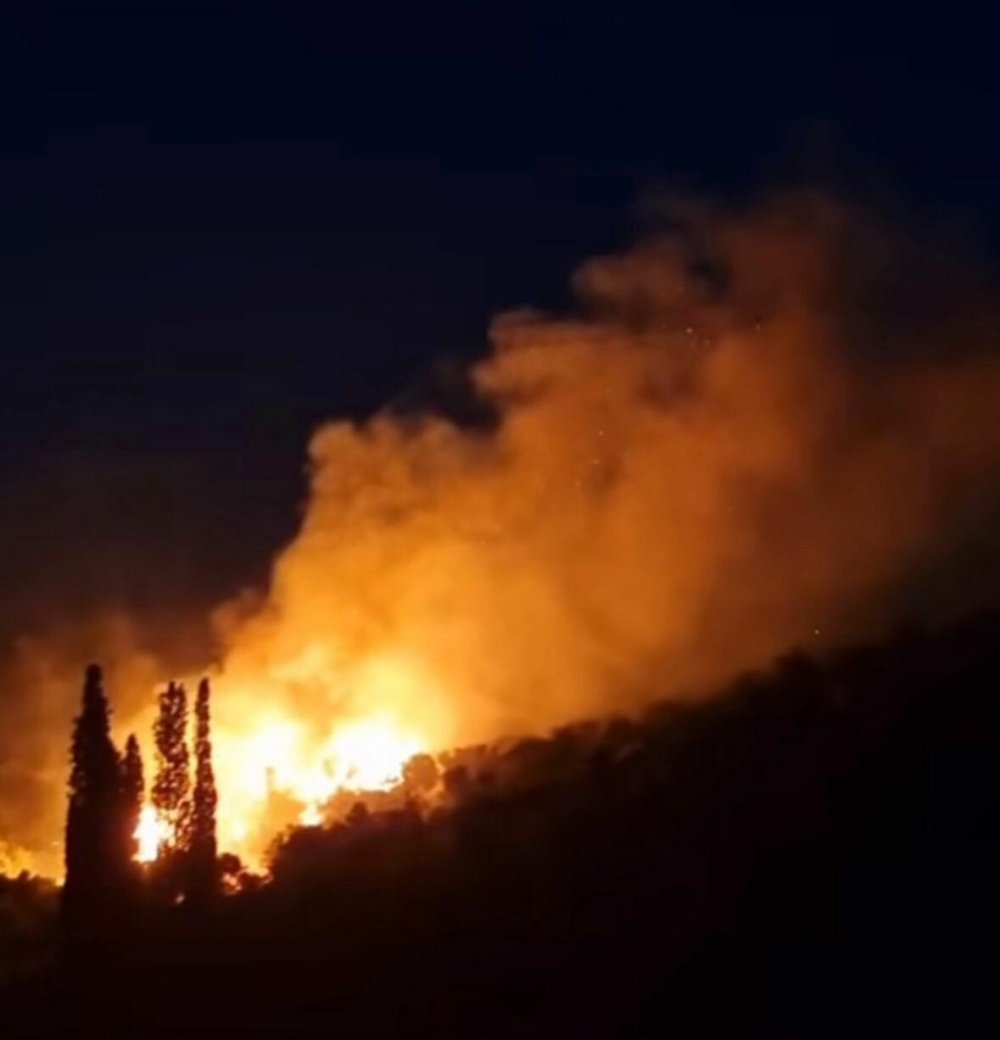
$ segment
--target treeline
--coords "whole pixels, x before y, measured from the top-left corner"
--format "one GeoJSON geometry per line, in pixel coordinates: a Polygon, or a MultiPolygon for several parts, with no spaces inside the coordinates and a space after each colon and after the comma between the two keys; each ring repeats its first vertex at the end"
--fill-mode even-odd
{"type": "Polygon", "coordinates": [[[592,720],[537,738],[461,750],[409,771],[405,803],[377,811],[378,797],[333,827],[296,829],[275,849],[272,885],[234,912],[231,925],[267,942],[276,971],[263,1004],[276,1024],[287,1009],[321,991],[323,973],[336,964],[338,1015],[345,1035],[416,1033],[492,1036],[781,1036],[938,1035],[972,1026],[992,994],[988,914],[1000,850],[1000,616],[991,613],[935,635],[908,628],[883,644],[855,647],[819,660],[799,651],[785,655],[768,671],[744,676],[716,698],[697,703],[662,702],[638,718],[592,720]]]}
{"type": "Polygon", "coordinates": [[[52,967],[54,960],[54,941],[59,908],[59,889],[54,881],[22,871],[16,876],[10,877],[0,873],[0,1009],[3,1005],[3,995],[19,984],[41,976],[52,967]]]}
{"type": "Polygon", "coordinates": [[[990,906],[998,864],[1000,616],[989,613],[936,635],[906,630],[882,644],[857,647],[819,659],[795,652],[700,703],[663,702],[638,718],[608,718],[565,727],[545,738],[517,740],[412,760],[400,789],[331,807],[339,822],[292,829],[275,848],[270,884],[201,905],[163,903],[97,965],[66,965],[18,992],[18,1015],[48,1035],[74,1035],[83,1021],[104,1036],[252,1036],[619,1037],[688,1036],[795,1037],[973,1035],[993,1002],[990,906]]]}
{"type": "Polygon", "coordinates": [[[190,775],[187,693],[183,684],[171,682],[159,695],[159,711],[154,728],[156,767],[149,802],[161,829],[155,862],[145,866],[139,863],[139,824],[145,801],[144,770],[137,736],[129,734],[123,752],[116,748],[111,737],[109,705],[99,665],[86,668],[81,711],[74,723],[65,840],[65,880],[62,891],[61,918],[65,935],[87,941],[114,936],[131,925],[140,904],[151,899],[174,903],[189,899],[205,902],[218,888],[215,811],[217,802],[210,738],[210,688],[207,679],[200,682],[195,704],[194,779],[190,775]]]}

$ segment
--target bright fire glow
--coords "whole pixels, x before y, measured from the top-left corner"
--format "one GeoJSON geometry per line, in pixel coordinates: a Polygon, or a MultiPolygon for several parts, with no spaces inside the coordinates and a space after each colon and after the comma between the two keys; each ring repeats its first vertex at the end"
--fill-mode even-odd
{"type": "Polygon", "coordinates": [[[147,863],[156,859],[162,846],[166,843],[170,836],[170,828],[166,821],[162,820],[154,808],[149,804],[142,808],[138,824],[134,836],[138,844],[136,860],[141,863],[147,863]]]}
{"type": "Polygon", "coordinates": [[[386,719],[369,719],[345,727],[335,734],[328,746],[334,788],[366,790],[385,789],[396,785],[402,778],[402,768],[409,759],[423,750],[420,740],[396,729],[386,719]]]}
{"type": "MultiPolygon", "coordinates": [[[[383,791],[391,789],[401,781],[404,766],[410,758],[426,749],[425,743],[413,733],[404,730],[389,716],[376,716],[349,722],[338,728],[326,744],[311,754],[305,753],[306,735],[301,728],[287,721],[264,728],[251,739],[257,753],[254,760],[259,774],[263,774],[264,784],[262,792],[264,798],[277,793],[287,796],[302,806],[297,818],[300,824],[315,825],[322,821],[322,806],[339,791],[383,791]]],[[[230,828],[233,839],[246,830],[237,817],[236,828],[230,828]]]]}
{"type": "MultiPolygon", "coordinates": [[[[398,647],[354,659],[331,650],[334,642],[317,640],[270,658],[251,657],[230,663],[213,685],[213,759],[218,792],[217,827],[220,850],[236,853],[252,870],[264,867],[271,842],[291,825],[318,825],[330,817],[328,803],[342,793],[389,791],[401,782],[405,764],[415,755],[451,747],[455,736],[441,683],[419,658],[398,647]]],[[[332,809],[335,814],[352,803],[347,798],[332,809]]]]}
{"type": "MultiPolygon", "coordinates": [[[[392,696],[383,696],[370,714],[350,717],[331,725],[327,739],[317,741],[315,720],[278,713],[265,684],[240,683],[236,690],[222,683],[217,688],[220,720],[214,732],[213,753],[219,796],[217,823],[220,850],[235,852],[247,864],[257,870],[264,865],[267,846],[287,826],[322,824],[327,803],[338,793],[389,791],[401,782],[405,765],[414,756],[436,747],[414,723],[432,721],[406,712],[407,723],[400,722],[398,706],[392,696]]],[[[136,859],[144,864],[156,859],[171,836],[170,826],[149,804],[143,808],[135,835],[139,846],[136,859]]],[[[394,693],[405,685],[399,680],[391,685],[394,693]]]]}

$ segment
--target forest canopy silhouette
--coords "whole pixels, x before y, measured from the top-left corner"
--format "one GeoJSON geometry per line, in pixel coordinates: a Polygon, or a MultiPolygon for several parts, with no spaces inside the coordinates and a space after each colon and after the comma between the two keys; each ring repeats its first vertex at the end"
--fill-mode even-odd
{"type": "MultiPolygon", "coordinates": [[[[62,925],[54,915],[55,891],[28,877],[0,882],[3,1004],[9,1025],[43,1036],[94,1029],[104,1036],[166,1036],[197,1029],[217,1035],[655,1035],[670,1027],[683,1035],[840,1036],[903,1030],[915,1035],[972,1022],[989,987],[962,944],[988,924],[979,914],[995,872],[998,617],[993,611],[933,633],[909,627],[880,644],[860,644],[818,657],[794,651],[699,702],[660,701],[637,715],[594,718],[533,737],[414,758],[398,799],[360,801],[337,823],[291,828],[273,850],[269,883],[249,878],[228,897],[202,886],[194,899],[178,900],[195,860],[165,888],[161,862],[109,897],[109,874],[64,887],[62,925]],[[99,913],[79,913],[81,897],[99,913]]],[[[104,758],[98,674],[89,671],[74,748],[96,766],[104,758]]],[[[239,868],[222,855],[216,878],[239,868]]],[[[105,867],[130,862],[112,850],[105,867]]]]}

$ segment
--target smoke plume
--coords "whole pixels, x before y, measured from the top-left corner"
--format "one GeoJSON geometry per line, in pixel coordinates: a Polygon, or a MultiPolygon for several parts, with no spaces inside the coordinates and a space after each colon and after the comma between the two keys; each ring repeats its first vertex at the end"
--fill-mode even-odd
{"type": "MultiPolygon", "coordinates": [[[[623,254],[595,259],[575,273],[576,313],[559,318],[522,310],[494,321],[489,354],[471,371],[471,385],[488,420],[466,426],[439,415],[383,412],[362,425],[331,421],[310,443],[311,489],[301,530],[276,560],[266,595],[221,606],[214,617],[222,646],[215,709],[222,837],[238,841],[280,744],[300,758],[319,753],[342,722],[385,717],[432,749],[542,729],[585,715],[632,710],[655,698],[696,694],[743,668],[759,665],[795,643],[812,649],[870,633],[904,615],[936,617],[996,591],[1000,379],[997,314],[986,285],[933,248],[916,243],[846,205],[812,194],[778,197],[737,213],[689,204],[670,208],[668,228],[623,254]]],[[[66,730],[51,728],[44,738],[63,746],[66,730]]],[[[61,695],[74,703],[76,676],[61,695]]]]}
{"type": "Polygon", "coordinates": [[[951,328],[907,329],[911,343],[850,341],[867,305],[878,306],[872,271],[850,269],[865,248],[889,248],[878,232],[830,201],[799,196],[739,216],[687,211],[681,232],[585,265],[575,278],[582,314],[560,321],[527,312],[502,316],[492,327],[492,353],[473,370],[474,387],[496,412],[494,425],[466,430],[438,417],[381,415],[362,426],[331,422],[311,443],[312,491],[302,531],[277,561],[266,607],[229,632],[228,671],[274,676],[282,698],[292,690],[309,718],[372,708],[381,686],[358,673],[384,667],[387,698],[413,697],[406,712],[428,713],[449,739],[471,739],[550,725],[581,714],[631,708],[647,699],[710,682],[795,644],[838,639],[883,618],[898,583],[963,534],[999,459],[1000,431],[990,417],[1000,397],[1000,365],[978,315],[949,315],[951,328]],[[394,662],[409,685],[403,692],[392,683],[394,662]]]}

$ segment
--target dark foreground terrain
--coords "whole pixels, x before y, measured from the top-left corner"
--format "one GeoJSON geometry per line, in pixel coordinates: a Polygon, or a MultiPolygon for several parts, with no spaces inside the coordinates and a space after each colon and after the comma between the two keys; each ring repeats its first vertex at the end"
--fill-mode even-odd
{"type": "Polygon", "coordinates": [[[997,751],[1000,746],[1000,618],[993,613],[933,636],[910,631],[878,646],[854,648],[822,662],[791,654],[764,675],[746,677],[715,701],[693,706],[660,705],[638,721],[610,720],[566,728],[549,738],[469,750],[451,757],[443,775],[412,776],[415,795],[409,807],[352,813],[350,823],[293,832],[275,854],[273,883],[202,908],[139,906],[92,939],[58,937],[51,893],[31,882],[6,882],[0,892],[0,929],[4,929],[3,1036],[290,1036],[553,1037],[754,1036],[809,1037],[990,1035],[995,1025],[993,892],[998,875],[997,751]],[[445,805],[430,813],[420,805],[420,783],[444,785],[445,805]]]}

